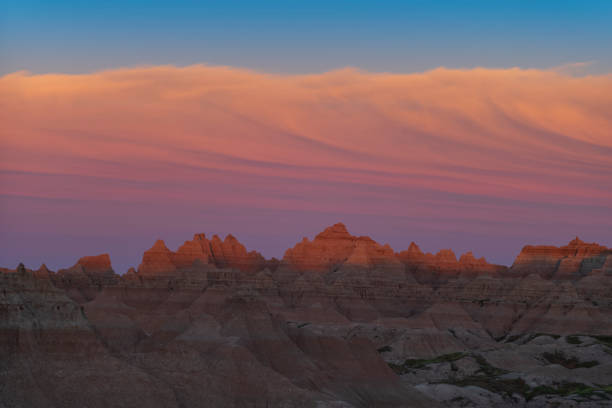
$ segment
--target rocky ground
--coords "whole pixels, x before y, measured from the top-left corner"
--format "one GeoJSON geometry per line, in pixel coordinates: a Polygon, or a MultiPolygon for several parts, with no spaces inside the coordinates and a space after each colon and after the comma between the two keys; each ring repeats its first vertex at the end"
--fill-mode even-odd
{"type": "MultiPolygon", "coordinates": [[[[422,359],[406,358],[389,360],[390,365],[403,381],[446,406],[451,407],[494,406],[505,407],[539,407],[608,406],[612,404],[612,337],[606,336],[591,337],[582,335],[564,336],[541,334],[532,334],[513,339],[506,339],[491,347],[478,350],[468,350],[422,359]]],[[[384,354],[391,353],[392,347],[378,349],[384,354]]]]}
{"type": "Polygon", "coordinates": [[[222,240],[199,234],[173,252],[160,240],[144,254],[141,265],[120,276],[113,271],[108,255],[81,258],[74,266],[53,273],[44,266],[34,270],[21,266],[0,272],[0,407],[198,407],[414,407],[457,406],[562,407],[612,406],[612,250],[575,239],[565,247],[526,246],[511,268],[491,264],[468,253],[457,259],[450,249],[426,255],[414,243],[399,253],[366,237],[353,237],[342,224],[335,224],[311,240],[305,239],[287,251],[282,260],[266,259],[256,252],[249,252],[231,235],[222,240]]]}

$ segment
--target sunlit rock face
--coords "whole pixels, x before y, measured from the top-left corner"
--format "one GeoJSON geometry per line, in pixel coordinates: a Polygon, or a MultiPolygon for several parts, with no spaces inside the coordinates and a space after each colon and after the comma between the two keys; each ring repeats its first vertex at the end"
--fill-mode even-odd
{"type": "Polygon", "coordinates": [[[565,246],[560,247],[548,246],[525,246],[517,257],[510,270],[512,275],[525,275],[531,273],[537,273],[546,278],[565,279],[577,279],[589,275],[595,271],[604,271],[609,272],[610,258],[612,254],[612,249],[593,243],[585,243],[577,237],[565,246]]]}
{"type": "Polygon", "coordinates": [[[198,265],[210,264],[219,268],[234,268],[246,272],[255,272],[264,268],[267,264],[265,259],[256,251],[247,252],[246,248],[233,235],[227,235],[223,242],[216,234],[209,241],[204,234],[195,234],[193,239],[180,246],[176,252],[170,251],[162,240],[158,240],[151,248],[144,253],[141,264],[138,269],[138,273],[144,276],[171,275],[177,270],[192,267],[196,261],[198,265]]]}
{"type": "Polygon", "coordinates": [[[310,242],[306,237],[292,248],[287,250],[281,262],[292,269],[302,272],[306,271],[319,272],[328,272],[336,270],[343,264],[361,266],[366,268],[395,266],[399,265],[392,249],[388,245],[382,246],[368,237],[363,236],[359,237],[351,235],[341,222],[327,228],[316,236],[314,240],[310,242]]]}
{"type": "MultiPolygon", "coordinates": [[[[457,257],[451,249],[433,254],[423,253],[414,241],[400,253],[365,236],[355,237],[340,223],[327,228],[311,240],[306,238],[287,250],[282,260],[266,260],[256,251],[248,251],[232,234],[223,239],[197,234],[173,252],[160,239],[143,254],[141,264],[120,276],[113,271],[108,254],[82,257],[71,267],[54,272],[43,265],[34,271],[20,264],[16,269],[0,269],[0,401],[7,407],[147,406],[160,407],[231,406],[291,407],[452,406],[461,398],[477,407],[510,403],[507,394],[476,394],[459,385],[488,371],[490,379],[503,375],[484,364],[507,368],[529,388],[573,377],[587,384],[610,380],[612,357],[606,350],[605,336],[612,336],[612,255],[609,248],[575,239],[564,247],[526,246],[511,268],[491,264],[469,252],[457,257]],[[592,366],[566,373],[559,363],[550,367],[543,355],[561,349],[592,366]],[[576,334],[590,347],[578,348],[576,334]]],[[[543,406],[553,401],[541,396],[543,406]]]]}
{"type": "Polygon", "coordinates": [[[396,254],[396,257],[401,260],[417,279],[419,282],[431,284],[435,282],[451,279],[456,279],[461,277],[468,278],[473,278],[484,275],[494,276],[498,276],[508,271],[505,266],[492,264],[488,263],[484,257],[476,259],[471,251],[464,254],[458,260],[454,252],[450,249],[442,249],[435,254],[423,253],[418,246],[413,241],[407,249],[396,254]]]}

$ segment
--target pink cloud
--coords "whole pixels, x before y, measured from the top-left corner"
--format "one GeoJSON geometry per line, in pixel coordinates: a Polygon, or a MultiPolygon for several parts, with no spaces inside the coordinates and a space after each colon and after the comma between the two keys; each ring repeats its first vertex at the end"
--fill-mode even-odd
{"type": "MultiPolygon", "coordinates": [[[[280,210],[422,217],[439,217],[441,229],[451,218],[468,227],[480,221],[510,223],[512,219],[531,224],[571,221],[577,225],[612,224],[600,216],[612,210],[612,75],[573,77],[554,71],[507,69],[450,70],[442,68],[418,74],[368,73],[351,68],[317,75],[273,75],[231,68],[198,65],[182,68],[167,66],[120,69],[80,75],[14,73],[0,78],[1,185],[3,197],[48,199],[95,200],[80,211],[104,211],[106,199],[130,203],[156,202],[171,211],[184,202],[207,205],[280,210]]],[[[8,217],[16,211],[7,204],[0,209],[8,217]]],[[[66,230],[78,227],[66,219],[66,230]]],[[[161,222],[162,213],[150,223],[161,222]]]]}

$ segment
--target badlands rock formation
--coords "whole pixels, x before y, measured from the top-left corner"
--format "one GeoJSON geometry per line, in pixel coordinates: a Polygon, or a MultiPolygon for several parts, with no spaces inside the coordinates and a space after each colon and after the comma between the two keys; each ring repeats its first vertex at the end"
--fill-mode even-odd
{"type": "Polygon", "coordinates": [[[108,254],[80,258],[74,266],[54,272],[43,266],[34,271],[21,265],[14,269],[0,269],[0,407],[354,407],[517,406],[606,406],[612,397],[612,249],[574,239],[564,247],[525,246],[511,268],[491,264],[469,252],[458,257],[450,250],[424,254],[414,242],[400,253],[367,237],[353,236],[339,223],[287,250],[282,260],[267,260],[254,250],[250,252],[230,234],[224,239],[197,234],[173,252],[160,239],[143,254],[141,265],[120,276],[113,271],[108,254]]]}
{"type": "Polygon", "coordinates": [[[565,279],[575,279],[601,272],[612,273],[612,249],[593,243],[585,243],[577,237],[565,246],[560,247],[548,246],[525,246],[515,261],[511,269],[513,274],[524,276],[531,273],[537,273],[546,278],[565,279]]]}

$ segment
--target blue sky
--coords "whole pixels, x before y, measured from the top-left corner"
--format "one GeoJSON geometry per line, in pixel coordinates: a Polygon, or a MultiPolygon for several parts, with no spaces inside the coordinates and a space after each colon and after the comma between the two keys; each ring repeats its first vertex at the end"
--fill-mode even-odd
{"type": "Polygon", "coordinates": [[[609,72],[612,67],[612,1],[372,1],[239,1],[205,2],[179,1],[170,2],[152,1],[91,2],[87,1],[22,1],[3,1],[0,10],[0,75],[24,69],[35,73],[54,72],[79,73],[124,66],[165,64],[184,65],[199,63],[236,66],[277,73],[321,72],[347,66],[353,66],[372,71],[416,72],[441,66],[463,68],[478,66],[497,67],[549,68],[572,62],[593,62],[589,69],[595,72],[609,72]]]}

